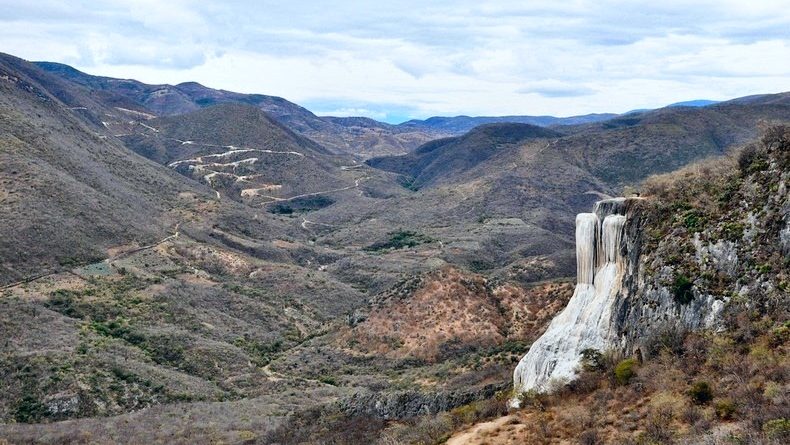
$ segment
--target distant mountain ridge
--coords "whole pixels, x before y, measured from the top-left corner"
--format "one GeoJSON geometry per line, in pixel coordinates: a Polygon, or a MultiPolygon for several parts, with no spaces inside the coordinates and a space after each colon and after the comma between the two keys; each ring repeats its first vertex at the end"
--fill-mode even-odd
{"type": "Polygon", "coordinates": [[[363,118],[340,119],[319,117],[307,109],[280,97],[260,94],[246,94],[208,88],[196,82],[186,82],[175,85],[160,84],[152,85],[133,80],[90,75],[65,64],[49,62],[32,62],[41,69],[89,89],[96,98],[107,105],[132,109],[136,111],[149,113],[159,117],[177,115],[224,103],[237,103],[255,106],[268,113],[281,123],[297,133],[312,139],[335,153],[356,155],[365,158],[377,155],[405,153],[427,141],[443,135],[419,129],[401,128],[363,118]]]}
{"type": "Polygon", "coordinates": [[[572,125],[598,122],[614,118],[618,114],[608,113],[595,113],[585,115],[565,117],[543,116],[477,116],[433,117],[423,120],[410,120],[397,126],[407,128],[424,128],[443,131],[456,135],[464,133],[479,125],[498,123],[520,123],[546,127],[560,125],[572,125]]]}
{"type": "Polygon", "coordinates": [[[667,105],[667,107],[676,107],[680,106],[695,107],[704,107],[716,104],[721,102],[719,101],[710,100],[702,99],[695,100],[691,100],[678,102],[667,105]]]}
{"type": "MultiPolygon", "coordinates": [[[[647,112],[653,109],[641,109],[622,114],[610,113],[596,113],[566,117],[517,115],[505,116],[434,116],[423,120],[415,119],[398,124],[389,124],[365,117],[348,117],[318,116],[309,110],[281,97],[259,94],[247,94],[210,88],[195,82],[185,82],[174,85],[161,84],[153,85],[133,80],[91,75],[64,64],[52,62],[31,62],[45,71],[89,89],[94,100],[108,106],[117,107],[162,117],[183,114],[222,103],[239,103],[257,107],[273,116],[276,120],[298,134],[309,138],[338,154],[350,154],[364,158],[404,154],[431,140],[452,136],[459,136],[480,125],[499,123],[520,123],[544,127],[567,126],[579,126],[604,122],[623,116],[647,112]]],[[[697,99],[669,104],[665,108],[688,107],[710,107],[722,102],[704,99],[697,99]]],[[[763,95],[735,99],[740,101],[759,100],[763,95]]]]}

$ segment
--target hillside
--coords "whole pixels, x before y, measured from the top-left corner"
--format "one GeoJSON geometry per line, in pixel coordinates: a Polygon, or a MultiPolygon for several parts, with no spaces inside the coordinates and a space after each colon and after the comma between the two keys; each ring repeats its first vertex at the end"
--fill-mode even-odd
{"type": "Polygon", "coordinates": [[[589,125],[557,141],[556,147],[569,158],[603,180],[614,185],[623,185],[640,181],[650,174],[672,171],[698,159],[724,154],[729,148],[746,142],[756,137],[759,126],[785,122],[790,118],[790,92],[747,99],[739,99],[702,107],[670,107],[635,115],[621,116],[606,122],[589,125]]]}
{"type": "MultiPolygon", "coordinates": [[[[422,231],[444,243],[442,259],[471,268],[509,274],[518,268],[528,277],[542,269],[561,275],[573,274],[572,250],[573,216],[592,207],[595,200],[620,193],[624,187],[632,187],[649,175],[668,171],[706,157],[724,153],[755,136],[761,123],[790,120],[786,93],[751,99],[746,103],[737,100],[700,108],[674,107],[621,117],[604,122],[573,127],[556,127],[568,133],[521,124],[497,124],[480,127],[461,137],[441,139],[424,145],[408,155],[370,159],[368,165],[399,174],[404,187],[418,190],[410,195],[380,203],[361,214],[369,215],[358,222],[354,230],[364,233],[382,224],[422,231]]],[[[331,234],[330,242],[345,242],[351,235],[341,230],[331,234]]],[[[336,217],[318,212],[315,220],[332,224],[336,217]]],[[[333,211],[343,214],[350,211],[339,205],[333,211]]]]}
{"type": "Polygon", "coordinates": [[[108,248],[125,244],[146,244],[171,234],[182,213],[188,211],[208,199],[207,190],[198,187],[179,175],[129,151],[118,141],[107,137],[89,121],[84,120],[74,106],[90,101],[65,104],[40,83],[41,78],[51,85],[58,85],[58,80],[41,73],[31,76],[36,69],[20,59],[4,56],[0,61],[0,157],[4,166],[0,171],[2,236],[6,241],[0,247],[0,284],[6,284],[33,275],[44,274],[68,265],[72,266],[106,257],[108,248]]]}
{"type": "Polygon", "coordinates": [[[374,167],[398,173],[409,178],[409,186],[417,188],[458,179],[460,175],[494,157],[507,155],[508,151],[532,139],[543,138],[555,138],[561,136],[557,132],[533,125],[505,123],[483,125],[460,137],[442,139],[425,144],[410,154],[395,157],[377,158],[368,161],[368,164],[374,167]]]}
{"type": "Polygon", "coordinates": [[[314,194],[354,186],[353,179],[343,180],[342,161],[351,164],[351,159],[338,158],[316,143],[289,130],[258,108],[246,105],[223,104],[180,115],[151,119],[135,127],[130,134],[120,136],[127,146],[142,155],[150,158],[211,187],[222,195],[232,199],[259,202],[270,202],[306,194],[314,194]]]}

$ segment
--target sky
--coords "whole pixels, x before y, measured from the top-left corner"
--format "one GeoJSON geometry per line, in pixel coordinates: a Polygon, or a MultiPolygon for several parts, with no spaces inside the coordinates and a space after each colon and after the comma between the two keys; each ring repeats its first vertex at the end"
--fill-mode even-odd
{"type": "Polygon", "coordinates": [[[621,112],[695,99],[723,100],[746,95],[790,91],[790,0],[640,1],[440,1],[290,1],[248,0],[210,1],[176,0],[104,1],[0,0],[0,50],[29,60],[64,62],[88,73],[159,83],[196,81],[213,88],[281,96],[322,115],[363,116],[390,122],[440,115],[546,115],[565,116],[599,112],[621,112]]]}

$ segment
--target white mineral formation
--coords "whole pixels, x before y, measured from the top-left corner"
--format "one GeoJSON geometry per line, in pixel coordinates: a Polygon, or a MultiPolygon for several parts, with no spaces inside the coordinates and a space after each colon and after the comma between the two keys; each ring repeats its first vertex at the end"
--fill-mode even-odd
{"type": "Polygon", "coordinates": [[[621,252],[621,242],[626,217],[622,215],[623,199],[613,199],[596,203],[595,213],[581,213],[576,217],[577,284],[573,295],[566,308],[553,319],[545,333],[537,340],[519,363],[514,373],[514,389],[517,394],[530,390],[543,391],[548,389],[553,382],[562,383],[574,378],[579,364],[582,350],[592,348],[602,351],[617,341],[617,335],[610,329],[613,310],[625,271],[625,261],[621,252]]]}

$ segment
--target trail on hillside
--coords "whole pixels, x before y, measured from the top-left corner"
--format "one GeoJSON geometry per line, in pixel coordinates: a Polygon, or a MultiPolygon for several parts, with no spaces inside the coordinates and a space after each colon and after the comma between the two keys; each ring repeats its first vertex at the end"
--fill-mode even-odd
{"type": "MultiPolygon", "coordinates": [[[[174,233],[171,234],[151,244],[122,252],[114,256],[109,257],[99,261],[107,263],[125,258],[133,254],[154,248],[170,240],[177,239],[180,235],[180,228],[181,222],[176,224],[174,233]]],[[[74,274],[72,271],[77,268],[96,263],[98,261],[92,261],[88,263],[80,264],[75,268],[51,272],[30,277],[15,282],[0,286],[0,290],[9,289],[36,281],[45,278],[64,273],[70,273],[74,274]]],[[[81,278],[79,275],[75,275],[81,278]]]]}

